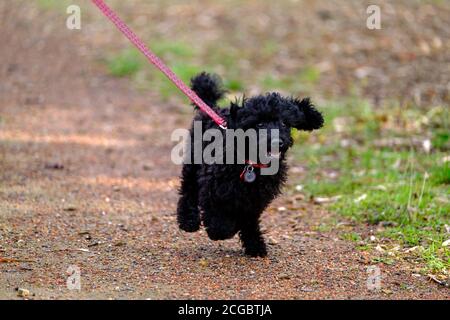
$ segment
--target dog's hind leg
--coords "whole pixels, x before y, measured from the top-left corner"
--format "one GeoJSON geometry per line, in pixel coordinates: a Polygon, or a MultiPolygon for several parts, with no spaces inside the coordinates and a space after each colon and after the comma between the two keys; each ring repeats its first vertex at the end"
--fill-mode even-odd
{"type": "Polygon", "coordinates": [[[177,219],[180,229],[189,232],[194,232],[199,230],[200,226],[200,215],[198,205],[198,195],[197,174],[198,166],[194,164],[184,164],[182,170],[181,186],[179,191],[180,195],[177,208],[177,219]]]}
{"type": "Polygon", "coordinates": [[[241,227],[240,234],[240,238],[246,254],[253,257],[266,257],[267,253],[266,245],[263,238],[259,227],[259,223],[258,219],[252,219],[249,221],[245,221],[241,227]]]}

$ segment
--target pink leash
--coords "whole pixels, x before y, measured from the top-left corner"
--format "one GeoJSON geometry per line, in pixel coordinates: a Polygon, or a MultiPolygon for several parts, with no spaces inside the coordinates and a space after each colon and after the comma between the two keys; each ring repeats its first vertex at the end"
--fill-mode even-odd
{"type": "Polygon", "coordinates": [[[111,8],[107,6],[103,0],[92,0],[95,5],[99,8],[106,17],[110,19],[121,32],[145,55],[150,62],[154,65],[163,73],[196,105],[209,116],[219,126],[225,130],[227,126],[226,121],[221,117],[202,100],[198,95],[182,82],[171,69],[168,68],[162,60],[155,55],[117,15],[111,8]]]}

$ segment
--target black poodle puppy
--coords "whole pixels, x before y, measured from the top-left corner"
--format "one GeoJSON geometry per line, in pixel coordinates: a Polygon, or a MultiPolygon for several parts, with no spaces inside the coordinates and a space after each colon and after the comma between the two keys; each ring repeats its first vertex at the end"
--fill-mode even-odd
{"type": "MultiPolygon", "coordinates": [[[[231,103],[230,108],[219,108],[216,103],[223,97],[225,92],[222,88],[220,78],[214,75],[202,73],[191,79],[191,87],[202,99],[227,121],[228,129],[251,129],[278,129],[278,152],[275,156],[279,162],[276,174],[261,175],[261,166],[249,162],[230,164],[213,163],[209,164],[183,163],[180,192],[177,213],[177,218],[180,229],[190,233],[199,230],[202,221],[209,238],[213,240],[223,240],[231,238],[238,232],[246,254],[255,257],[267,256],[267,249],[259,227],[259,220],[262,213],[275,197],[279,195],[287,177],[286,151],[292,146],[291,128],[309,131],[321,128],[324,121],[321,113],[315,109],[308,98],[301,100],[290,97],[284,97],[277,93],[270,93],[249,98],[243,98],[241,102],[231,103]]],[[[204,112],[197,112],[194,121],[201,121],[203,131],[219,128],[204,112]]],[[[194,153],[194,131],[191,127],[190,154],[194,153]]],[[[271,134],[263,136],[268,142],[268,148],[272,147],[271,134]]],[[[225,141],[223,153],[228,146],[225,141]]],[[[207,144],[202,142],[203,150],[207,144]]],[[[269,149],[268,155],[272,156],[269,149]]]]}

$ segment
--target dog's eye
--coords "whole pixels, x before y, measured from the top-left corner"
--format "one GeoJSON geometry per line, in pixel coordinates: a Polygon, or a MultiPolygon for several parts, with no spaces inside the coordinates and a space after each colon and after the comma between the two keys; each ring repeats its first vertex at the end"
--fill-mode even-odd
{"type": "Polygon", "coordinates": [[[283,121],[281,121],[281,125],[282,127],[286,127],[286,123],[283,121]]]}

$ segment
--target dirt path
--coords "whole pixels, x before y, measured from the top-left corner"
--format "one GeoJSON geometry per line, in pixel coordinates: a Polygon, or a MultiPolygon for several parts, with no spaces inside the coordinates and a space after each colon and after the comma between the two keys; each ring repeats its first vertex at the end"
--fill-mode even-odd
{"type": "MultiPolygon", "coordinates": [[[[263,224],[269,244],[269,257],[262,260],[244,257],[237,238],[218,243],[208,240],[205,233],[189,234],[181,233],[177,228],[174,214],[177,197],[179,167],[170,162],[170,134],[174,128],[188,127],[191,113],[187,107],[160,102],[159,97],[133,91],[130,83],[105,77],[103,71],[92,69],[92,61],[76,51],[91,52],[85,44],[69,48],[53,45],[62,39],[47,39],[40,51],[13,50],[14,40],[27,38],[16,30],[14,38],[1,52],[4,59],[0,101],[0,258],[18,259],[23,262],[6,262],[0,259],[0,299],[17,298],[16,287],[25,288],[35,295],[32,299],[129,298],[150,299],[209,298],[264,299],[369,298],[448,298],[448,289],[440,287],[415,273],[408,265],[380,265],[382,279],[380,291],[368,291],[366,282],[370,256],[355,249],[355,244],[339,240],[337,234],[316,231],[314,227],[330,215],[320,207],[300,199],[293,206],[291,196],[280,197],[263,216],[263,224]],[[68,266],[78,266],[81,271],[81,291],[71,291],[66,288],[68,266]],[[53,63],[62,56],[67,56],[71,52],[70,61],[53,63]],[[278,211],[279,206],[287,207],[285,211],[278,211]]],[[[291,178],[302,173],[292,170],[291,178]]],[[[72,34],[62,34],[66,40],[72,34]]]]}
{"type": "Polygon", "coordinates": [[[445,298],[448,293],[425,279],[413,277],[411,271],[398,266],[382,266],[382,291],[372,292],[366,289],[368,260],[350,244],[337,239],[337,235],[314,231],[310,228],[326,215],[319,207],[300,201],[295,209],[278,212],[277,207],[287,202],[287,197],[279,200],[264,215],[263,223],[270,243],[270,253],[267,259],[250,259],[243,256],[237,238],[219,243],[210,242],[203,231],[196,234],[185,234],[178,231],[174,215],[179,168],[170,162],[170,133],[173,128],[188,126],[189,116],[176,113],[174,108],[155,105],[155,98],[130,91],[120,82],[105,80],[91,91],[100,90],[95,98],[86,103],[63,106],[48,104],[18,105],[18,101],[11,101],[2,107],[3,122],[0,133],[1,171],[0,206],[1,257],[30,260],[30,262],[0,263],[0,298],[16,298],[15,287],[24,287],[36,294],[36,299],[57,298],[280,298],[445,298]],[[81,268],[82,291],[69,291],[66,287],[67,269],[71,264],[81,268]]]}

